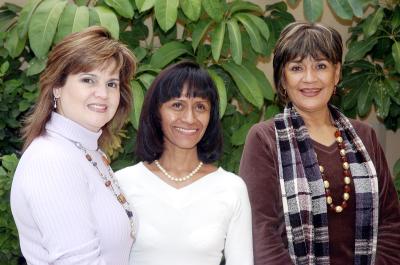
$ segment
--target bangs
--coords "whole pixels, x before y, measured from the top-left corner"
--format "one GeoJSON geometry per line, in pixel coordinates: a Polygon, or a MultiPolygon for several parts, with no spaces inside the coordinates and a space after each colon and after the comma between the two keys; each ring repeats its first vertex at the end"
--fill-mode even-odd
{"type": "Polygon", "coordinates": [[[210,79],[207,74],[203,70],[199,71],[198,69],[182,69],[172,74],[164,80],[160,80],[161,89],[159,89],[159,103],[162,104],[174,98],[178,98],[184,96],[191,98],[198,97],[211,101],[215,96],[215,89],[210,79]],[[181,94],[186,90],[186,95],[181,94]]]}
{"type": "Polygon", "coordinates": [[[338,37],[333,35],[329,28],[320,25],[313,28],[310,27],[300,31],[297,26],[289,31],[281,41],[281,45],[280,49],[282,54],[282,58],[284,62],[295,60],[302,60],[309,56],[316,60],[325,59],[335,64],[340,63],[341,61],[341,53],[342,49],[340,36],[338,37]]]}

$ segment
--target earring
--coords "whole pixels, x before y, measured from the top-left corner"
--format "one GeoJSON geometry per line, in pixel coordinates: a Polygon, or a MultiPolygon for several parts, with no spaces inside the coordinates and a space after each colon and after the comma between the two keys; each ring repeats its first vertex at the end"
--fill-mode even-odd
{"type": "Polygon", "coordinates": [[[336,95],[337,90],[336,92],[337,89],[337,86],[336,85],[334,86],[333,95],[336,95]]]}
{"type": "Polygon", "coordinates": [[[57,108],[57,99],[54,95],[53,98],[53,102],[54,100],[53,109],[55,109],[57,108]]]}

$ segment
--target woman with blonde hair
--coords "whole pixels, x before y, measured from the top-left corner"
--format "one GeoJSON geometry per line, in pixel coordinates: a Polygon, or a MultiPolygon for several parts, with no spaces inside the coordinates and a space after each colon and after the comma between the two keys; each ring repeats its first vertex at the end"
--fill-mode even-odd
{"type": "Polygon", "coordinates": [[[136,69],[134,56],[125,45],[113,39],[108,31],[101,27],[95,26],[80,32],[71,34],[55,46],[49,55],[46,68],[40,78],[40,95],[33,111],[27,119],[23,130],[25,142],[24,151],[15,173],[11,193],[11,202],[12,212],[18,229],[22,253],[29,264],[127,264],[134,233],[134,223],[132,211],[121,192],[107,158],[100,148],[106,148],[111,142],[111,138],[123,125],[130,111],[132,100],[129,83],[136,69]]]}

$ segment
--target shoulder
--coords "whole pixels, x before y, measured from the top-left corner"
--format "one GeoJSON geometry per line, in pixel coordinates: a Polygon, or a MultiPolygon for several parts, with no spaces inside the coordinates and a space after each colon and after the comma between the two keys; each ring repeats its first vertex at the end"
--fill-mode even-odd
{"type": "Polygon", "coordinates": [[[253,142],[258,143],[266,143],[275,142],[275,126],[274,121],[275,120],[271,119],[269,120],[260,122],[255,124],[251,127],[249,131],[246,139],[248,144],[253,142]]]}
{"type": "Polygon", "coordinates": [[[375,146],[379,144],[378,139],[376,133],[372,127],[368,124],[362,121],[357,120],[353,119],[349,119],[355,131],[363,143],[367,148],[368,149],[375,146]]]}
{"type": "Polygon", "coordinates": [[[137,178],[137,176],[143,175],[146,169],[143,163],[141,162],[140,162],[136,164],[135,165],[126,167],[115,172],[115,175],[118,181],[123,184],[129,183],[137,178]]]}
{"type": "Polygon", "coordinates": [[[235,174],[231,172],[227,171],[221,167],[219,167],[216,173],[218,174],[218,179],[227,189],[231,189],[240,192],[246,192],[247,194],[247,190],[246,185],[242,178],[235,174]]]}

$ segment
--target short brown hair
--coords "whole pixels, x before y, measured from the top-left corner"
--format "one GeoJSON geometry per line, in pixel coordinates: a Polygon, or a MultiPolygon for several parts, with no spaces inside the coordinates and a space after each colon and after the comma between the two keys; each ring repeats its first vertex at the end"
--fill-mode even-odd
{"type": "Polygon", "coordinates": [[[334,64],[341,64],[342,60],[342,51],[343,53],[342,39],[339,33],[334,29],[318,23],[298,22],[292,22],[283,29],[275,46],[273,62],[274,80],[275,87],[278,95],[279,100],[283,103],[287,103],[287,97],[283,86],[284,76],[284,69],[287,63],[297,58],[302,60],[310,55],[313,59],[325,59],[334,64]]]}
{"type": "Polygon", "coordinates": [[[130,82],[136,69],[136,64],[134,56],[130,50],[123,44],[112,38],[110,32],[102,27],[96,26],[92,26],[80,32],[73,33],[69,35],[56,45],[49,54],[46,67],[40,77],[39,86],[40,94],[32,113],[25,119],[25,126],[22,131],[24,140],[24,151],[35,138],[43,134],[45,128],[45,124],[49,121],[53,108],[53,88],[61,87],[65,85],[66,80],[69,75],[90,71],[98,67],[105,67],[110,60],[115,60],[116,65],[115,70],[119,69],[120,87],[121,96],[119,106],[113,119],[102,128],[103,132],[99,140],[100,147],[107,147],[111,141],[112,134],[120,129],[123,125],[129,114],[132,104],[132,95],[130,87],[130,82]]]}

